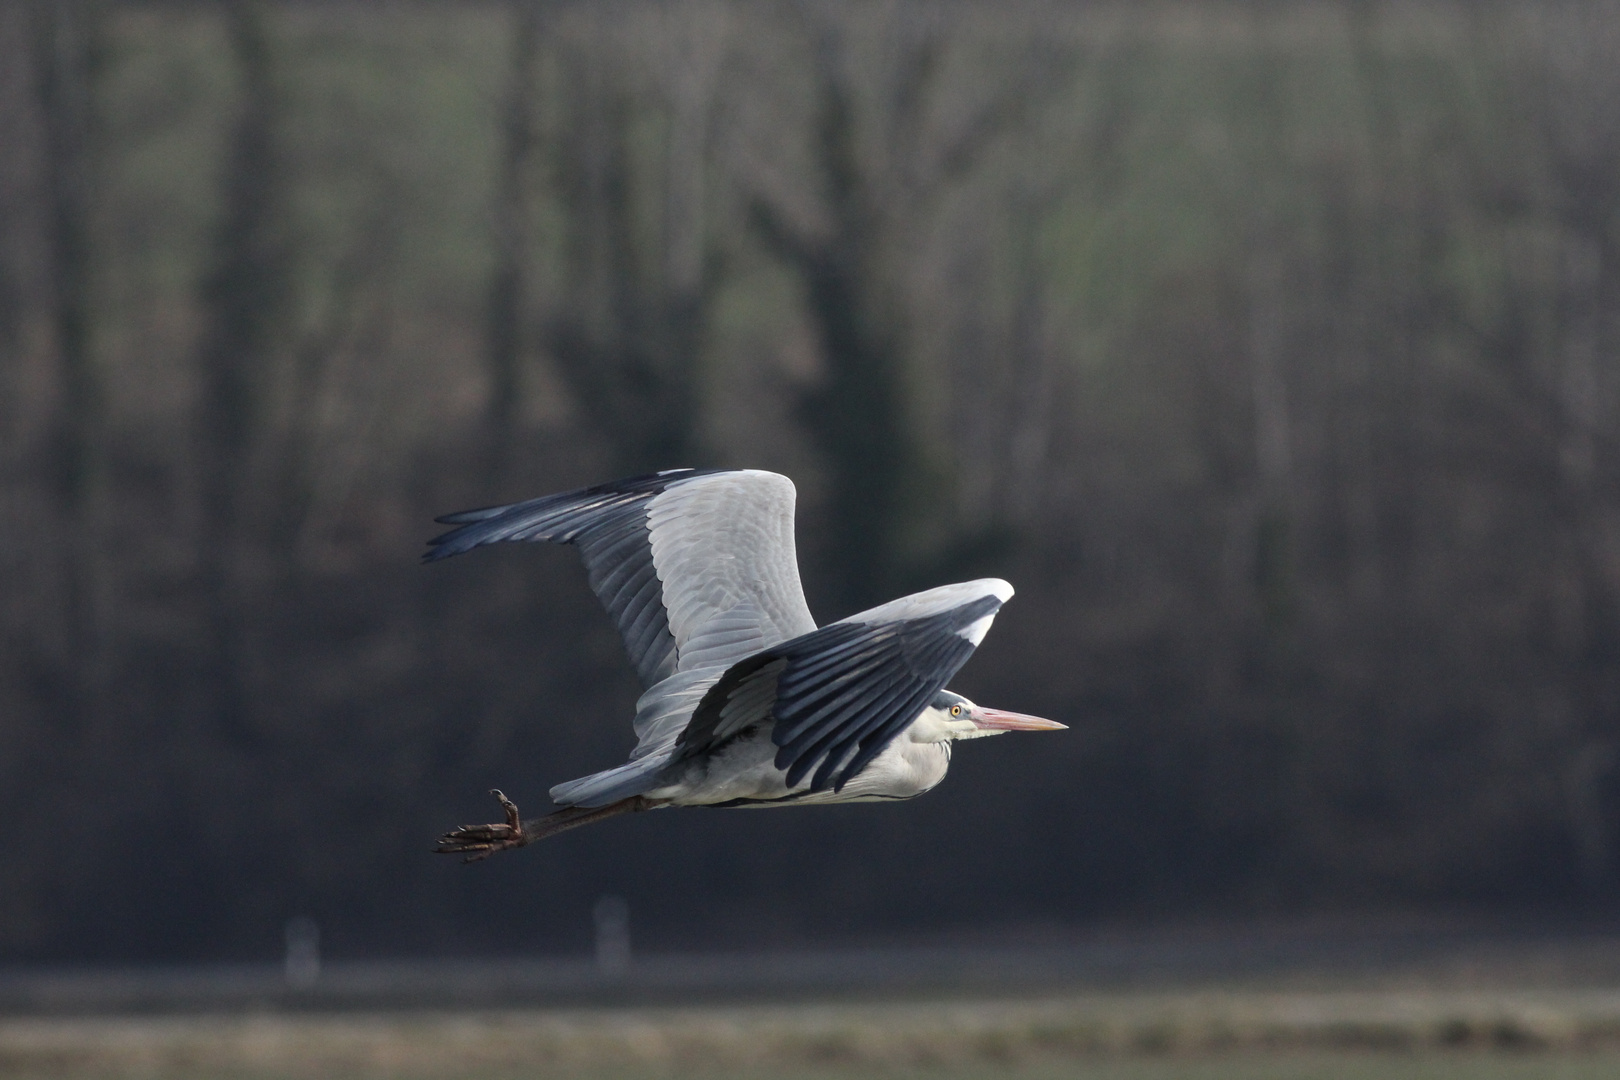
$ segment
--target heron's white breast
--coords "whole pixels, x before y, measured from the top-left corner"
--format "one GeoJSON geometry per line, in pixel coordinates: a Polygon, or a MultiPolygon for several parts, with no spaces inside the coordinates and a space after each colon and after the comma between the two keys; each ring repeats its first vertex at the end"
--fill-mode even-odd
{"type": "MultiPolygon", "coordinates": [[[[674,782],[645,793],[650,798],[668,800],[678,805],[711,805],[739,800],[759,800],[765,804],[807,791],[812,779],[808,775],[792,788],[785,783],[785,773],[774,765],[776,750],[768,726],[764,726],[735,740],[710,757],[688,763],[674,782]]],[[[950,754],[948,742],[914,742],[903,732],[840,791],[819,791],[778,804],[783,806],[829,803],[906,799],[924,793],[940,782],[948,769],[950,754]]]]}
{"type": "Polygon", "coordinates": [[[944,778],[950,763],[950,744],[946,742],[914,742],[908,736],[910,732],[902,732],[859,774],[846,785],[836,801],[851,801],[912,798],[929,790],[944,778]]]}

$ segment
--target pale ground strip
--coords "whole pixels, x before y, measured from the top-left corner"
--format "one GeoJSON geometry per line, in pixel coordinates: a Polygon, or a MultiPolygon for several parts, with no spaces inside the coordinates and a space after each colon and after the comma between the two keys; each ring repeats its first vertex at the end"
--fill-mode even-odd
{"type": "Polygon", "coordinates": [[[1604,1058],[1620,1071],[1620,989],[1267,991],[1206,989],[1194,992],[1098,993],[1030,1001],[859,1003],[735,1007],[300,1014],[13,1018],[0,1020],[0,1077],[96,1076],[185,1078],[211,1076],[384,1077],[600,1075],[703,1075],[706,1070],[757,1075],[937,1069],[999,1075],[1007,1069],[1045,1069],[1063,1062],[1118,1061],[1259,1052],[1273,1054],[1329,1052],[1474,1055],[1547,1060],[1567,1055],[1604,1058]]]}

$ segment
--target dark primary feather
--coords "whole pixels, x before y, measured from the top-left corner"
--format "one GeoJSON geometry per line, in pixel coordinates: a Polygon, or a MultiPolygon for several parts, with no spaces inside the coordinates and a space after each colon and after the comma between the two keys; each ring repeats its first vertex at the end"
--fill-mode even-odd
{"type": "Polygon", "coordinates": [[[436,519],[441,523],[461,526],[431,540],[423,561],[436,561],[489,544],[507,541],[545,541],[576,545],[586,565],[590,586],[612,617],[644,685],[650,686],[675,672],[676,650],[664,606],[662,588],[653,564],[646,505],[671,484],[720,470],[679,469],[639,476],[509,505],[464,511],[436,519]]]}
{"type": "Polygon", "coordinates": [[[873,623],[837,622],[739,661],[706,693],[678,741],[674,762],[710,754],[750,725],[773,717],[772,741],[778,747],[775,766],[785,771],[788,785],[796,785],[814,768],[811,790],[841,789],[929,704],[973,652],[976,646],[958,633],[964,628],[1001,608],[1001,599],[987,595],[940,614],[910,620],[873,623]]]}

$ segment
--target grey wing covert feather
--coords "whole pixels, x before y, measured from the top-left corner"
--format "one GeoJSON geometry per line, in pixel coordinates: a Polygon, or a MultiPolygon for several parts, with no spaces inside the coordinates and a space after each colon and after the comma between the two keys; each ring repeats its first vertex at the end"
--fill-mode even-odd
{"type": "Polygon", "coordinates": [[[757,470],[730,471],[681,469],[640,476],[519,503],[449,515],[438,520],[460,527],[432,540],[426,560],[442,559],[482,545],[506,541],[545,541],[575,545],[583,556],[591,587],[613,619],[643,684],[651,688],[680,673],[725,667],[750,654],[815,629],[800,583],[793,534],[795,489],[785,476],[757,470]]]}

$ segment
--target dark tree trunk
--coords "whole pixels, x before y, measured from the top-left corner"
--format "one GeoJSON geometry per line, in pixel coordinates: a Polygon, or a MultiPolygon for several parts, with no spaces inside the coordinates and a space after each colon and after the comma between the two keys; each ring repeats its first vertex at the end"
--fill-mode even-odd
{"type": "Polygon", "coordinates": [[[522,365],[528,344],[525,242],[528,237],[528,187],[534,180],[538,146],[536,106],[541,28],[540,0],[513,0],[511,7],[511,66],[501,116],[501,150],[492,218],[494,257],[486,297],[484,348],[490,386],[487,407],[487,468],[491,490],[498,490],[511,461],[522,392],[522,365]]]}
{"type": "Polygon", "coordinates": [[[198,457],[202,510],[201,563],[209,630],[206,678],[220,731],[237,740],[247,737],[246,669],[251,582],[248,547],[249,520],[258,507],[253,467],[271,369],[287,309],[287,255],[280,230],[281,186],[275,142],[276,90],[264,9],[249,0],[226,6],[227,34],[239,81],[239,99],[223,175],[222,211],[213,242],[212,264],[203,286],[204,329],[199,349],[198,457]]]}
{"type": "Polygon", "coordinates": [[[90,233],[93,140],[100,12],[98,3],[66,0],[34,5],[35,67],[44,133],[44,172],[47,218],[49,323],[55,350],[56,401],[46,453],[65,542],[55,547],[60,559],[64,622],[62,670],[62,701],[76,728],[86,722],[101,672],[104,652],[97,599],[100,562],[96,548],[96,505],[102,470],[103,393],[94,350],[94,261],[90,233]]]}

